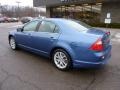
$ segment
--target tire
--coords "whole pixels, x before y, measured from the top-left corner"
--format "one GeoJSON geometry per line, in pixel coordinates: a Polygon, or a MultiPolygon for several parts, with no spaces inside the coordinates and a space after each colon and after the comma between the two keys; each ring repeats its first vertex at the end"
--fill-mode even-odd
{"type": "Polygon", "coordinates": [[[70,69],[72,65],[71,59],[70,55],[64,50],[62,49],[58,49],[54,51],[52,56],[52,60],[55,66],[56,67],[60,70],[65,71],[70,69]]]}
{"type": "Polygon", "coordinates": [[[9,42],[10,46],[12,50],[17,50],[17,48],[18,48],[14,37],[10,37],[9,42]]]}

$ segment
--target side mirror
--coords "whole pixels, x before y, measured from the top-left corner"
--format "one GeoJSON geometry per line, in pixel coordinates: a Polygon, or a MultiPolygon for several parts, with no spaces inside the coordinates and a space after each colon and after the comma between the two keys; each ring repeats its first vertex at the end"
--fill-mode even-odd
{"type": "Polygon", "coordinates": [[[23,30],[23,28],[17,28],[17,32],[22,32],[23,30]]]}

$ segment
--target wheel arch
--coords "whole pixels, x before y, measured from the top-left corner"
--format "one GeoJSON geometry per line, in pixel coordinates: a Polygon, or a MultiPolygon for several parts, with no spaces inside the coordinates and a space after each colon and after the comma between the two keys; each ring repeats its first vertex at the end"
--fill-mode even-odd
{"type": "Polygon", "coordinates": [[[8,38],[9,40],[11,37],[15,37],[13,35],[9,35],[8,38]]]}
{"type": "Polygon", "coordinates": [[[53,48],[52,49],[50,52],[50,58],[51,58],[54,51],[58,49],[61,49],[67,52],[71,59],[72,61],[73,59],[73,55],[72,54],[73,52],[68,49],[61,46],[57,46],[53,48]]]}
{"type": "Polygon", "coordinates": [[[11,37],[15,37],[13,35],[9,35],[8,38],[9,41],[11,37]]]}

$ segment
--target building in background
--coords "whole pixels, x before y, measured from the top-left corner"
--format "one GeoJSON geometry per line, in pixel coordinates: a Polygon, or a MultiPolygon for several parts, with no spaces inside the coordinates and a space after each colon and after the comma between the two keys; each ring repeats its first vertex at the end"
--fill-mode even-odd
{"type": "Polygon", "coordinates": [[[87,22],[104,22],[106,18],[110,18],[112,23],[120,23],[120,0],[33,0],[33,5],[36,7],[42,6],[46,6],[46,13],[47,17],[51,17],[55,18],[53,17],[64,18],[69,18],[81,20],[87,22]]]}

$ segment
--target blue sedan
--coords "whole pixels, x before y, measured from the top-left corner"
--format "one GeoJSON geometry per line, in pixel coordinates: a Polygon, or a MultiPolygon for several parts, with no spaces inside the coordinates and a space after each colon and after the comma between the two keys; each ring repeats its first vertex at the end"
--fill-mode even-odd
{"type": "Polygon", "coordinates": [[[99,67],[107,63],[111,56],[111,51],[110,36],[110,32],[107,32],[93,28],[90,26],[80,21],[64,19],[50,18],[42,20],[34,20],[26,24],[21,28],[19,28],[10,32],[8,37],[9,39],[9,43],[12,49],[15,50],[19,48],[21,48],[34,53],[48,57],[51,59],[56,67],[61,70],[67,70],[71,68],[71,67],[78,68],[92,68],[99,67]]]}

